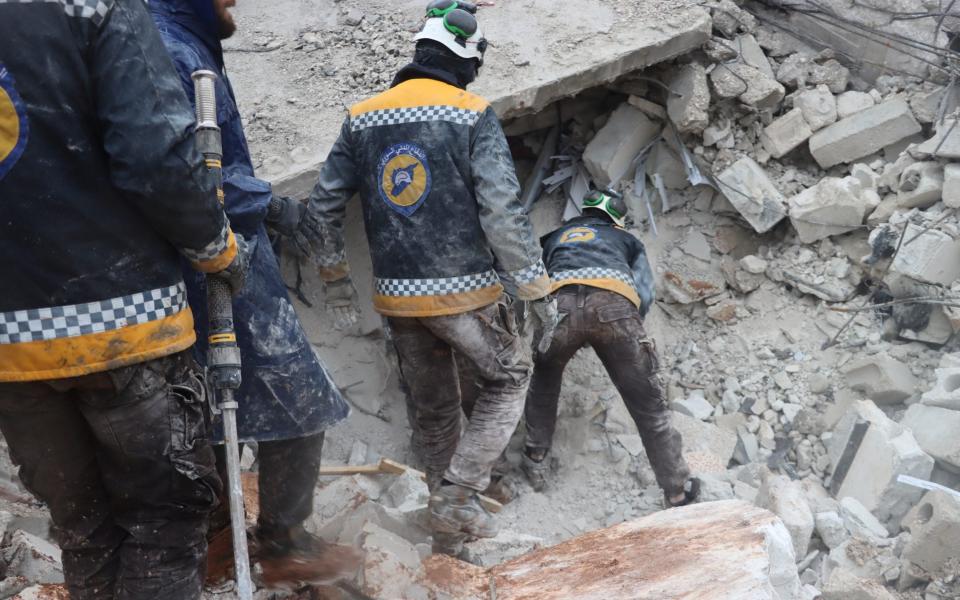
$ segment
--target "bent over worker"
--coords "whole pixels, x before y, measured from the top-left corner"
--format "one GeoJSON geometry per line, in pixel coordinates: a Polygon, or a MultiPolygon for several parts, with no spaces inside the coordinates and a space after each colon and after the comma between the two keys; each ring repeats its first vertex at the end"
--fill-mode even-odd
{"type": "Polygon", "coordinates": [[[215,185],[195,147],[193,113],[142,0],[52,1],[0,2],[0,257],[0,426],[24,485],[47,504],[62,553],[65,582],[73,600],[199,599],[208,519],[221,488],[204,422],[205,384],[188,351],[196,339],[177,252],[202,272],[223,274],[237,286],[243,267],[237,241],[215,196],[215,185]]]}
{"type": "MultiPolygon", "coordinates": [[[[234,321],[242,359],[242,383],[236,393],[240,442],[258,442],[259,510],[253,559],[261,565],[263,583],[271,587],[290,587],[302,583],[327,582],[354,571],[358,561],[348,549],[327,544],[307,532],[302,525],[313,512],[313,500],[326,430],[347,418],[348,406],[315,354],[291,302],[266,227],[292,234],[302,214],[302,203],[274,195],[269,183],[255,177],[235,97],[225,72],[221,40],[230,36],[236,27],[229,9],[235,0],[152,0],[149,7],[190,99],[195,98],[191,74],[199,69],[216,73],[217,120],[222,135],[225,208],[233,227],[248,240],[253,250],[245,288],[234,300],[234,321]]],[[[223,509],[214,517],[210,567],[212,578],[225,575],[231,564],[229,514],[223,509]]],[[[187,273],[188,296],[196,313],[206,315],[205,281],[187,273]]],[[[197,359],[205,360],[206,318],[198,319],[197,359]]],[[[220,474],[225,478],[225,456],[217,445],[220,474]]],[[[223,440],[218,420],[213,433],[216,441],[223,440]]]]}
{"type": "Polygon", "coordinates": [[[494,112],[485,100],[464,90],[476,77],[486,46],[474,15],[451,1],[432,3],[417,41],[414,61],[398,73],[390,90],[352,107],[311,195],[302,235],[309,240],[329,289],[352,289],[343,250],[342,228],[347,201],[359,191],[375,276],[374,308],[388,319],[413,401],[431,490],[431,524],[436,533],[489,537],[496,534],[495,522],[476,496],[488,486],[492,468],[518,423],[531,369],[529,354],[519,335],[514,302],[530,301],[547,337],[556,314],[538,244],[519,201],[519,188],[507,142],[494,112]],[[461,438],[461,406],[454,351],[478,368],[480,390],[468,424],[461,438]]]}
{"type": "Polygon", "coordinates": [[[563,373],[567,363],[580,348],[589,345],[594,349],[621,395],[637,427],[658,483],[664,491],[667,503],[672,506],[687,504],[696,498],[700,481],[689,479],[689,470],[682,456],[682,438],[672,425],[659,374],[659,365],[654,343],[645,332],[644,319],[654,300],[653,276],[643,244],[623,228],[627,210],[621,194],[611,190],[591,192],[583,201],[583,212],[543,238],[544,259],[558,297],[560,320],[548,351],[538,353],[525,411],[527,433],[522,468],[535,489],[542,490],[546,485],[549,472],[547,458],[554,434],[563,373]]]}

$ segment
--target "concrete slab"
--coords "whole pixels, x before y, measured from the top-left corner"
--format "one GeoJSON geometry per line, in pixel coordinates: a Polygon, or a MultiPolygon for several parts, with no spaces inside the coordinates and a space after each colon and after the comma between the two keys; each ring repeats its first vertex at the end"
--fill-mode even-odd
{"type": "MultiPolygon", "coordinates": [[[[297,178],[310,182],[336,136],[348,106],[388,87],[395,71],[413,55],[412,33],[418,28],[426,2],[422,0],[277,0],[269,3],[240,2],[234,11],[240,30],[227,44],[227,65],[242,110],[261,145],[253,148],[260,175],[278,183],[284,193],[303,193],[310,188],[297,178]],[[338,17],[357,7],[367,16],[357,27],[345,27],[338,17]]],[[[690,0],[629,0],[612,4],[601,0],[573,0],[559,4],[550,0],[523,2],[497,2],[495,6],[480,8],[480,20],[491,46],[479,80],[469,89],[487,98],[504,119],[543,109],[555,101],[698,48],[710,38],[710,14],[690,0]]]]}
{"type": "Polygon", "coordinates": [[[790,537],[782,522],[769,512],[736,499],[700,504],[664,511],[610,528],[591,532],[549,548],[543,548],[486,570],[447,557],[433,556],[424,561],[425,576],[420,583],[441,597],[514,600],[533,598],[540,600],[630,598],[636,600],[674,600],[708,597],[712,600],[800,600],[800,586],[790,537]]]}

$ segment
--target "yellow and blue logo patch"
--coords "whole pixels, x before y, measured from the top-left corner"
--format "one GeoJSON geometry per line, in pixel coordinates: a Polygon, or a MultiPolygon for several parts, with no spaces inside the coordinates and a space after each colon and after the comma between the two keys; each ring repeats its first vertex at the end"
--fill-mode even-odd
{"type": "Polygon", "coordinates": [[[596,239],[597,233],[595,229],[588,227],[574,227],[564,232],[561,236],[559,243],[579,243],[588,242],[596,239]]]}
{"type": "Polygon", "coordinates": [[[28,122],[25,107],[14,86],[14,81],[12,76],[4,65],[0,62],[0,181],[6,175],[21,156],[27,144],[28,134],[28,122]]]}
{"type": "Polygon", "coordinates": [[[390,146],[381,155],[378,174],[380,195],[387,206],[405,216],[411,216],[420,208],[431,190],[432,178],[426,153],[421,147],[411,143],[402,143],[390,146]]]}

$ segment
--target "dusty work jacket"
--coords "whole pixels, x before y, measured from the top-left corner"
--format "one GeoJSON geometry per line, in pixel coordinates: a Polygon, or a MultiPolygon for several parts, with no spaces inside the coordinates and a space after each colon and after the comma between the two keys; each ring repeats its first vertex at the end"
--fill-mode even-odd
{"type": "Polygon", "coordinates": [[[510,295],[524,300],[540,298],[549,292],[549,282],[540,255],[540,249],[518,199],[519,188],[507,142],[494,112],[485,100],[443,81],[424,77],[405,80],[386,92],[352,107],[309,200],[310,214],[328,226],[330,252],[321,258],[322,265],[334,268],[343,257],[341,231],[347,201],[359,191],[373,263],[375,282],[374,306],[380,314],[397,317],[416,317],[458,314],[497,302],[505,288],[510,295]]]}
{"type": "Polygon", "coordinates": [[[581,216],[570,220],[556,230],[542,238],[544,257],[554,290],[569,285],[579,284],[613,291],[631,300],[645,316],[654,301],[654,279],[643,244],[639,240],[604,217],[581,216]]]}
{"type": "MultiPolygon", "coordinates": [[[[272,194],[271,184],[255,177],[236,101],[224,68],[223,55],[215,24],[198,15],[188,0],[151,0],[150,9],[189,98],[194,100],[191,73],[202,68],[216,73],[217,120],[222,132],[225,207],[232,226],[254,246],[244,288],[234,300],[234,322],[242,358],[242,383],[237,393],[239,404],[238,431],[242,441],[266,441],[292,439],[324,431],[347,417],[350,409],[314,352],[291,302],[263,223],[272,194]]],[[[204,278],[185,272],[190,303],[197,315],[198,342],[195,355],[202,364],[206,361],[207,316],[204,278]]],[[[213,435],[216,440],[222,439],[221,423],[215,420],[213,435]]]]}
{"type": "Polygon", "coordinates": [[[187,303],[178,252],[206,272],[224,269],[236,255],[236,242],[215,195],[214,185],[194,144],[192,113],[177,76],[142,0],[20,0],[0,3],[0,337],[0,381],[27,381],[78,376],[140,362],[186,349],[195,342],[192,314],[187,303]]]}

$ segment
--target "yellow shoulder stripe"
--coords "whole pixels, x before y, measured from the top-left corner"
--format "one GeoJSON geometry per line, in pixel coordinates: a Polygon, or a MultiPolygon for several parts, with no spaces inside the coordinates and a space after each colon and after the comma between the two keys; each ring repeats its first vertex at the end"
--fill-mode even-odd
{"type": "Polygon", "coordinates": [[[383,110],[421,107],[422,106],[448,106],[478,112],[484,111],[490,105],[485,99],[451,85],[431,79],[414,79],[405,82],[379,95],[362,102],[352,107],[350,111],[350,117],[356,117],[366,113],[383,110]]]}

